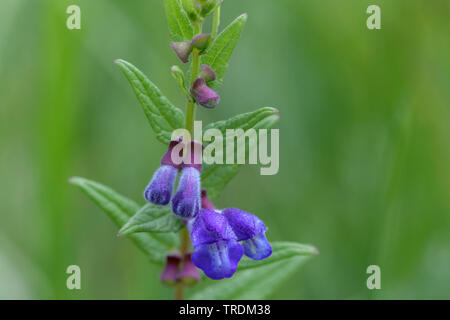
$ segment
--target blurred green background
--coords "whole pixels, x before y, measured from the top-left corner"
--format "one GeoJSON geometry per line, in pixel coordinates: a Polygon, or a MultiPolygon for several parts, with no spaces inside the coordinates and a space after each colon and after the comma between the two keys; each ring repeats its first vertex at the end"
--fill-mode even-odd
{"type": "MultiPolygon", "coordinates": [[[[450,0],[400,0],[394,1],[334,0],[225,0],[222,13],[222,28],[242,12],[249,13],[249,19],[220,92],[223,101],[215,111],[199,110],[197,116],[207,122],[226,118],[264,106],[276,106],[280,111],[280,173],[274,176],[260,176],[258,167],[248,166],[229,185],[217,203],[218,207],[235,206],[257,214],[270,226],[269,239],[311,243],[318,247],[321,254],[307,264],[271,297],[277,299],[367,299],[450,298],[450,0]],[[371,3],[380,5],[382,12],[382,30],[369,31],[366,27],[366,9],[371,3]],[[373,264],[380,265],[382,273],[382,289],[375,292],[366,289],[366,268],[373,264]]],[[[99,181],[142,203],[142,192],[155,170],[164,147],[157,142],[127,81],[112,61],[117,58],[128,60],[145,72],[173,102],[183,107],[183,98],[169,72],[170,65],[179,64],[168,44],[168,32],[162,0],[1,0],[0,8],[0,298],[80,299],[163,299],[172,297],[172,291],[158,284],[159,268],[149,264],[144,255],[127,240],[116,238],[117,229],[98,208],[67,180],[76,175],[99,181]],[[82,272],[82,291],[66,290],[66,267],[72,264],[80,265],[82,272]],[[82,29],[70,31],[66,28],[66,7],[71,4],[80,5],[82,13],[82,29]]]]}

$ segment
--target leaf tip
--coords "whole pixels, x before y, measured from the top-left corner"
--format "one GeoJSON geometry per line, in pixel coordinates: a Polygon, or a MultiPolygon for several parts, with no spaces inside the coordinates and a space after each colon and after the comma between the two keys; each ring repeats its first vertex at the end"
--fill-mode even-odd
{"type": "Polygon", "coordinates": [[[80,178],[75,176],[68,178],[68,183],[73,184],[78,184],[80,178]]]}
{"type": "Polygon", "coordinates": [[[119,231],[117,235],[118,237],[122,236],[126,236],[132,233],[133,233],[134,229],[133,231],[132,225],[129,225],[131,224],[127,222],[119,231]]]}
{"type": "Polygon", "coordinates": [[[275,108],[273,108],[274,115],[278,117],[279,118],[280,117],[280,113],[279,109],[275,108]]]}

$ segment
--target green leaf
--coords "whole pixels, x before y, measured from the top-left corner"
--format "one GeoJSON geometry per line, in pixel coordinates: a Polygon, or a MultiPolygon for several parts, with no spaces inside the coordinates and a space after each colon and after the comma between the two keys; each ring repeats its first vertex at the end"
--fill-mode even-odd
{"type": "Polygon", "coordinates": [[[170,32],[172,41],[177,42],[188,40],[192,40],[194,35],[194,29],[189,18],[187,14],[180,4],[178,0],[164,0],[164,3],[170,32]]]}
{"type": "Polygon", "coordinates": [[[174,106],[161,92],[142,72],[129,62],[120,59],[115,61],[127,78],[131,85],[153,130],[157,135],[157,139],[161,142],[167,145],[170,141],[172,132],[177,129],[182,128],[184,124],[184,115],[182,111],[174,106]]]}
{"type": "MultiPolygon", "coordinates": [[[[68,181],[77,186],[92,200],[102,209],[103,209],[112,221],[120,228],[139,210],[139,206],[133,201],[119,194],[113,190],[105,186],[93,181],[78,177],[73,177],[68,181]]],[[[174,234],[158,234],[143,233],[139,234],[133,234],[128,237],[136,244],[136,246],[146,254],[151,262],[156,263],[163,263],[167,252],[176,245],[177,239],[174,234]]]]}
{"type": "Polygon", "coordinates": [[[183,226],[181,220],[174,215],[169,206],[160,206],[150,203],[148,203],[141,208],[121,229],[119,233],[123,235],[140,232],[152,232],[159,233],[178,232],[183,226]]]}
{"type": "Polygon", "coordinates": [[[215,164],[211,165],[204,165],[202,172],[202,188],[207,190],[209,199],[213,200],[217,199],[222,191],[226,186],[236,175],[239,171],[241,165],[230,165],[224,164],[220,165],[215,164]]]}
{"type": "Polygon", "coordinates": [[[251,259],[247,257],[244,257],[239,264],[239,270],[243,270],[260,267],[266,264],[270,264],[281,260],[288,259],[300,256],[313,256],[318,254],[317,250],[314,246],[308,245],[292,242],[282,242],[272,242],[273,251],[272,255],[268,258],[260,261],[256,261],[251,259]]]}
{"type": "MultiPolygon", "coordinates": [[[[220,130],[224,137],[227,129],[241,129],[245,132],[250,129],[267,129],[272,127],[279,119],[278,109],[269,107],[265,107],[255,111],[239,115],[229,119],[209,124],[205,127],[204,131],[214,128],[220,130]]],[[[202,187],[208,191],[208,197],[213,200],[217,198],[225,187],[239,171],[241,165],[237,164],[228,165],[226,164],[211,164],[213,165],[204,164],[202,172],[202,187]]],[[[248,146],[247,151],[251,148],[256,146],[248,146]]],[[[204,143],[205,147],[209,144],[204,143]]]]}
{"type": "Polygon", "coordinates": [[[204,129],[204,131],[214,128],[220,130],[224,136],[227,129],[242,129],[246,131],[250,129],[260,129],[269,128],[273,126],[279,119],[279,113],[278,109],[271,107],[264,107],[255,111],[237,115],[229,119],[216,122],[208,124],[204,129]]]}
{"type": "Polygon", "coordinates": [[[202,288],[191,296],[190,299],[198,300],[213,299],[225,300],[234,299],[239,300],[262,299],[266,298],[274,292],[282,282],[286,280],[291,276],[307,261],[317,252],[314,247],[302,245],[295,243],[279,242],[272,243],[273,249],[273,253],[271,257],[261,261],[256,261],[251,263],[244,260],[240,262],[238,270],[232,278],[219,281],[205,280],[202,288]]]}
{"type": "Polygon", "coordinates": [[[218,80],[207,84],[213,88],[217,88],[221,84],[227,70],[230,58],[239,39],[244,26],[247,20],[247,14],[242,14],[218,35],[206,53],[206,54],[201,57],[201,64],[209,65],[215,72],[218,80]]]}

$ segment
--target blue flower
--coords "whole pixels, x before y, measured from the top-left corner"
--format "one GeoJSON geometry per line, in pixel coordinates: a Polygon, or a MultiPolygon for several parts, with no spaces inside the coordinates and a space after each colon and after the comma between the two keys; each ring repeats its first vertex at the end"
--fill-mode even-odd
{"type": "Polygon", "coordinates": [[[144,192],[144,196],[146,200],[155,204],[160,205],[167,205],[170,201],[176,178],[178,173],[178,169],[168,165],[164,165],[157,169],[157,170],[154,174],[152,179],[147,187],[144,192]]]}
{"type": "Polygon", "coordinates": [[[222,213],[226,218],[229,224],[236,236],[237,240],[241,242],[244,249],[245,255],[254,260],[261,260],[270,256],[272,252],[272,248],[265,235],[267,228],[261,219],[250,213],[234,208],[223,209],[222,213]]]}
{"type": "Polygon", "coordinates": [[[144,192],[144,198],[148,201],[158,205],[167,205],[170,201],[171,197],[174,187],[175,182],[179,169],[179,165],[175,164],[172,160],[172,154],[173,148],[181,142],[179,141],[172,141],[169,145],[168,150],[161,160],[161,167],[157,169],[152,178],[150,182],[144,192]]]}
{"type": "Polygon", "coordinates": [[[202,169],[202,164],[201,154],[204,147],[199,143],[192,140],[187,149],[187,154],[181,166],[182,167],[182,171],[178,186],[177,192],[172,200],[172,210],[174,214],[184,219],[190,219],[195,217],[198,213],[201,207],[201,182],[200,173],[202,169]]]}
{"type": "Polygon", "coordinates": [[[181,177],[180,178],[177,191],[172,201],[172,210],[174,214],[180,217],[185,219],[189,219],[195,217],[198,213],[200,209],[200,172],[196,169],[192,167],[187,167],[182,169],[181,177]]]}
{"type": "Polygon", "coordinates": [[[230,277],[235,273],[238,264],[243,255],[244,249],[237,241],[236,236],[227,221],[224,215],[215,211],[206,209],[202,209],[190,227],[191,231],[191,239],[195,250],[191,257],[193,263],[205,273],[205,275],[212,279],[217,280],[230,277]]]}

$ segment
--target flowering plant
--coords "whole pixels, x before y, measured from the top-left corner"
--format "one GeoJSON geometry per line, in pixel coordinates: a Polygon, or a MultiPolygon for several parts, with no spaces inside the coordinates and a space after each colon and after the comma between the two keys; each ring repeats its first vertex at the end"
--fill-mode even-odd
{"type": "MultiPolygon", "coordinates": [[[[185,74],[179,66],[172,66],[171,71],[186,99],[187,104],[185,113],[173,105],[149,79],[133,65],[123,60],[115,61],[130,83],[158,140],[167,146],[167,151],[162,157],[159,168],[155,171],[143,194],[147,203],[142,206],[110,189],[98,183],[74,176],[70,181],[79,187],[107,213],[120,229],[119,235],[129,237],[149,258],[152,263],[164,265],[160,278],[163,283],[176,288],[175,295],[178,300],[184,298],[184,289],[200,281],[206,283],[194,292],[191,298],[222,298],[263,298],[270,294],[275,285],[293,273],[297,267],[318,251],[314,247],[290,242],[269,242],[266,237],[267,227],[262,220],[255,215],[236,208],[217,209],[213,203],[227,183],[237,174],[241,164],[205,164],[202,160],[203,149],[209,146],[193,139],[196,106],[214,109],[221,102],[217,90],[222,83],[232,54],[247,20],[246,13],[240,16],[219,34],[221,0],[164,0],[171,38],[171,46],[178,60],[190,66],[185,74]],[[203,22],[212,14],[212,29],[210,33],[203,33],[203,22]],[[178,129],[184,129],[185,135],[177,135],[178,129]],[[230,279],[212,282],[206,278],[214,280],[230,279]],[[200,269],[206,277],[202,279],[200,269]]],[[[238,128],[245,132],[251,129],[269,129],[279,120],[278,109],[267,107],[207,125],[221,132],[238,128]]]]}

